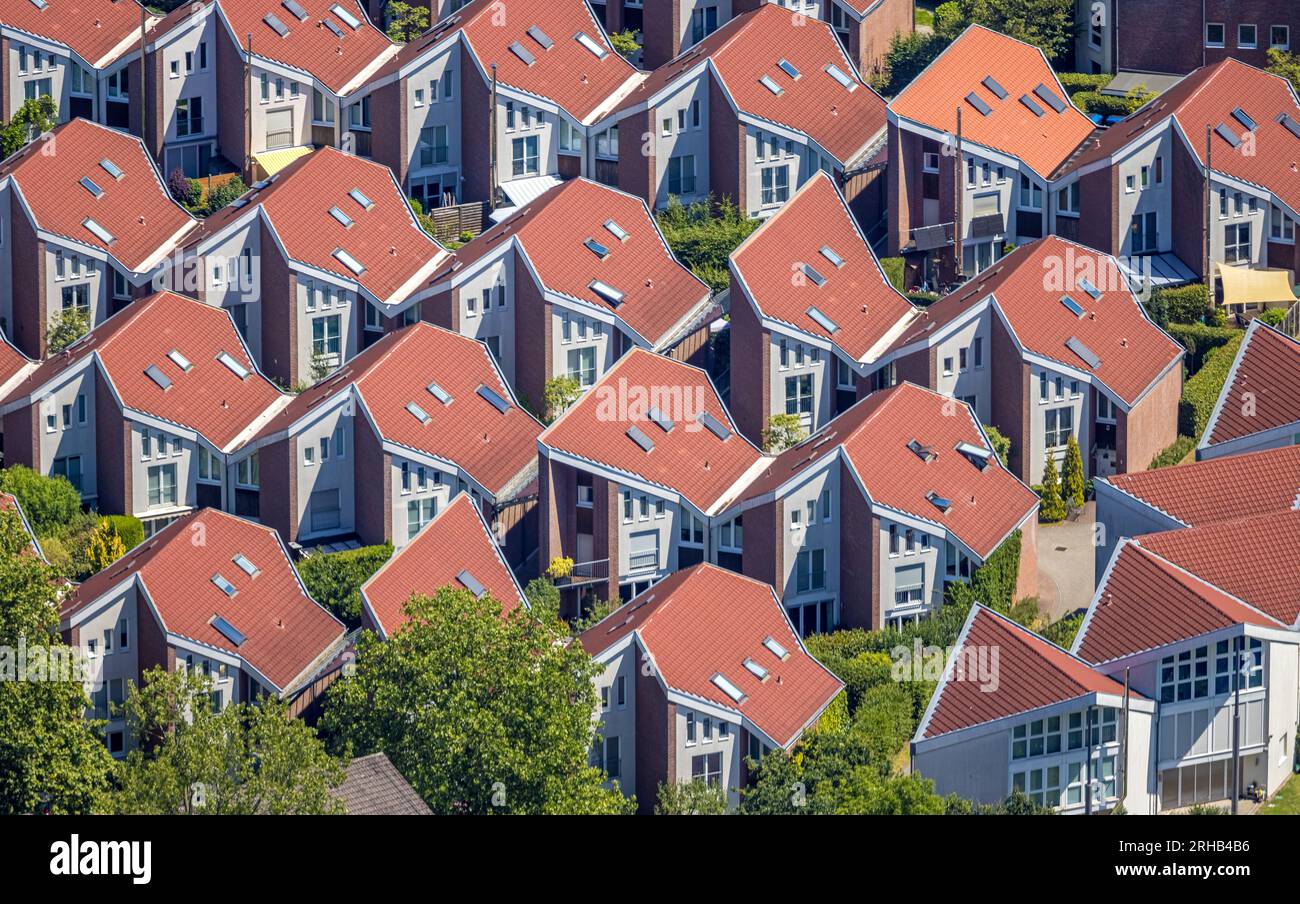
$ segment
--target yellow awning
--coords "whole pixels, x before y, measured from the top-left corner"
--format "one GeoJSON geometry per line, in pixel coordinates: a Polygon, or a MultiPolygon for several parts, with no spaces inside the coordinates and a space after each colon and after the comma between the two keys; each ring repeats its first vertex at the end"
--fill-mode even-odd
{"type": "Polygon", "coordinates": [[[1252,269],[1247,267],[1231,266],[1220,263],[1217,271],[1223,285],[1223,303],[1226,308],[1247,305],[1293,305],[1297,300],[1293,288],[1291,271],[1278,269],[1252,269]]]}
{"type": "Polygon", "coordinates": [[[268,178],[283,169],[295,160],[312,153],[314,149],[310,146],[299,146],[263,152],[254,156],[254,177],[259,180],[268,178]]]}

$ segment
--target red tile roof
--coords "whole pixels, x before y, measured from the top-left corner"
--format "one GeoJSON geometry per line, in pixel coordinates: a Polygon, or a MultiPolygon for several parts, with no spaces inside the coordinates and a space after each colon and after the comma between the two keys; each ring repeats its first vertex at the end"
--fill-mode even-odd
{"type": "Polygon", "coordinates": [[[95,356],[123,407],[196,431],[216,447],[228,451],[244,433],[287,400],[258,370],[226,310],[162,291],[138,301],[114,315],[63,353],[47,360],[21,381],[4,401],[5,409],[33,403],[50,381],[91,356],[95,356]],[[224,351],[249,372],[242,378],[217,359],[224,351]],[[166,389],[144,372],[153,364],[171,384],[166,389]],[[175,349],[191,366],[184,371],[169,355],[175,349]]]}
{"type": "Polygon", "coordinates": [[[47,137],[33,142],[0,165],[0,180],[9,175],[17,184],[23,200],[39,228],[105,252],[131,272],[144,273],[169,254],[198,223],[170,197],[158,171],[138,138],[83,119],[75,119],[56,127],[47,137]],[[85,225],[91,219],[114,237],[110,243],[98,237],[85,225]],[[100,164],[107,159],[124,174],[120,180],[113,177],[100,164]],[[97,198],[80,181],[87,177],[102,192],[97,198]]]}
{"type": "Polygon", "coordinates": [[[680,337],[684,328],[695,323],[709,310],[710,288],[676,260],[642,199],[636,197],[579,177],[559,184],[528,204],[525,208],[459,249],[441,267],[432,282],[455,277],[455,273],[514,239],[521,245],[533,271],[549,291],[586,302],[607,313],[611,313],[655,346],[680,337]],[[624,293],[623,300],[616,307],[590,287],[596,279],[624,293]],[[603,259],[584,244],[592,239],[608,252],[603,259]],[[628,234],[622,241],[604,225],[611,221],[628,234]]]}
{"type": "Polygon", "coordinates": [[[515,401],[485,344],[433,325],[421,322],[390,333],[338,369],[332,375],[301,394],[257,433],[260,440],[287,430],[316,407],[352,386],[360,397],[365,412],[386,440],[455,464],[498,499],[525,484],[537,462],[536,440],[543,427],[515,401]],[[504,414],[477,392],[485,385],[510,404],[504,414]],[[450,405],[443,406],[427,389],[434,381],[453,397],[450,405]],[[414,401],[430,418],[424,425],[405,407],[414,401]]]}
{"type": "Polygon", "coordinates": [[[420,286],[443,261],[447,252],[419,226],[389,168],[327,146],[297,160],[275,175],[265,188],[245,194],[243,201],[212,215],[189,245],[204,241],[247,214],[252,206],[260,206],[290,259],[355,282],[382,303],[397,305],[420,286]],[[341,248],[366,269],[358,276],[334,255],[341,248]],[[372,204],[368,209],[348,194],[355,188],[372,204]],[[353,223],[347,227],[330,213],[336,207],[353,223]]]}
{"type": "Polygon", "coordinates": [[[1018,341],[1029,352],[1055,361],[1093,375],[1126,405],[1133,405],[1185,352],[1184,348],[1150,321],[1130,289],[1113,257],[1052,235],[1022,246],[933,305],[892,346],[900,350],[964,315],[972,307],[992,294],[1018,341]],[[1066,344],[1075,338],[1101,360],[1096,368],[1066,344]],[[1081,273],[1102,293],[1095,299],[1074,281],[1081,273]],[[1085,312],[1076,316],[1061,300],[1068,294],[1085,312]]]}
{"type": "Polygon", "coordinates": [[[966,406],[940,394],[907,382],[869,395],[800,444],[778,455],[744,492],[744,498],[752,500],[775,491],[801,471],[842,449],[875,506],[899,511],[941,526],[982,559],[988,556],[1008,534],[1037,510],[1038,496],[991,457],[983,470],[956,447],[965,444],[991,451],[975,418],[966,406]],[[912,439],[929,448],[935,456],[927,462],[908,447],[912,439]],[[932,492],[951,504],[945,512],[928,498],[932,492]]]}
{"type": "Polygon", "coordinates": [[[310,74],[336,94],[350,93],[397,53],[398,47],[371,23],[359,0],[298,0],[308,17],[301,21],[277,0],[216,0],[219,10],[242,49],[246,47],[247,35],[252,35],[253,56],[284,64],[310,74]],[[284,38],[264,20],[268,14],[273,15],[289,30],[284,38]],[[346,10],[359,24],[354,28],[332,10],[336,6],[346,10]],[[325,23],[331,24],[344,34],[341,40],[325,23]]]}
{"type": "Polygon", "coordinates": [[[542,434],[539,441],[547,448],[611,468],[679,493],[703,513],[710,513],[730,496],[762,456],[758,449],[739,434],[705,371],[636,347],[621,358],[606,375],[542,434]],[[707,412],[731,433],[723,440],[697,418],[707,412]],[[674,423],[669,433],[648,418],[648,410],[656,407],[674,423]],[[634,426],[655,444],[648,453],[626,432],[634,426]]]}
{"type": "Polygon", "coordinates": [[[959,641],[949,660],[951,667],[937,687],[926,716],[918,730],[918,739],[930,738],[1094,694],[1125,696],[1123,685],[1094,670],[1087,663],[993,610],[977,604],[972,609],[959,641]]]}
{"type": "Polygon", "coordinates": [[[1168,531],[1142,536],[1137,541],[1146,549],[1287,625],[1296,625],[1300,615],[1300,565],[1300,509],[1233,521],[1224,521],[1201,527],[1168,531]]]}
{"type": "Polygon", "coordinates": [[[216,510],[204,509],[174,522],[107,568],[85,581],[63,602],[62,616],[65,621],[133,576],[143,584],[149,601],[168,634],[179,636],[236,655],[282,691],[293,690],[311,674],[311,667],[322,665],[344,637],[345,626],[308,596],[275,530],[216,510]],[[238,646],[212,624],[217,616],[224,619],[246,638],[238,646]],[[236,594],[230,598],[211,581],[218,574],[235,586],[236,594]],[[247,558],[258,571],[251,578],[234,560],[238,554],[247,558]],[[200,530],[204,542],[194,542],[200,530]]]}
{"type": "Polygon", "coordinates": [[[49,0],[43,10],[29,0],[7,0],[0,11],[0,24],[64,45],[72,50],[93,67],[102,68],[117,59],[139,33],[141,6],[133,0],[49,0]]]}
{"type": "Polygon", "coordinates": [[[1279,121],[1282,113],[1300,121],[1300,102],[1286,79],[1230,58],[1192,72],[1172,88],[1100,135],[1098,141],[1069,164],[1064,174],[1106,158],[1163,126],[1172,115],[1198,162],[1204,165],[1206,130],[1224,125],[1241,140],[1248,130],[1232,113],[1240,107],[1256,125],[1250,154],[1238,152],[1220,133],[1211,136],[1214,170],[1270,190],[1295,212],[1300,212],[1300,179],[1296,168],[1300,159],[1300,138],[1279,121]]]}
{"type": "Polygon", "coordinates": [[[891,102],[888,109],[894,116],[951,135],[957,132],[957,109],[962,109],[962,140],[1017,157],[1046,180],[1093,133],[1092,121],[1072,104],[1040,49],[979,25],[972,25],[891,102]],[[1060,113],[1035,92],[1042,85],[1065,105],[1060,113]],[[972,93],[991,110],[986,116],[966,98],[972,93]],[[1002,99],[982,81],[990,77],[1007,93],[1002,99]],[[1045,114],[1040,117],[1020,100],[1027,95],[1045,114]]]}
{"type": "Polygon", "coordinates": [[[6,388],[9,383],[17,378],[25,369],[34,366],[35,362],[30,360],[11,344],[6,336],[0,333],[0,389],[6,388]]]}
{"type": "Polygon", "coordinates": [[[873,361],[917,313],[910,301],[891,286],[833,181],[823,173],[818,173],[738,247],[730,259],[742,286],[764,316],[781,321],[818,338],[828,339],[855,361],[873,361]],[[832,332],[813,319],[809,312],[815,308],[838,327],[832,332]],[[810,266],[825,282],[820,285],[802,269],[810,266]],[[821,252],[826,247],[841,260],[836,264],[821,252]]]}
{"type": "Polygon", "coordinates": [[[735,17],[704,40],[657,69],[619,105],[619,111],[639,107],[707,58],[734,106],[743,113],[806,133],[843,165],[853,161],[885,128],[886,102],[860,79],[828,23],[792,12],[773,4],[762,4],[757,10],[735,17]],[[826,71],[832,64],[857,87],[848,90],[826,71]],[[794,66],[800,76],[794,79],[778,65],[783,59],[794,66]],[[777,96],[759,80],[766,76],[783,90],[777,96]]]}
{"type": "Polygon", "coordinates": [[[468,43],[484,78],[490,80],[494,63],[499,84],[553,101],[582,123],[590,123],[640,78],[638,71],[612,48],[602,28],[584,0],[555,0],[510,8],[508,16],[499,0],[475,0],[447,17],[407,46],[377,74],[382,79],[419,58],[425,51],[460,32],[468,43]],[[578,41],[578,34],[584,34],[606,51],[599,57],[578,41]],[[518,43],[533,60],[530,65],[510,49],[518,43]],[[535,27],[552,44],[548,49],[528,32],[535,27]]]}
{"type": "Polygon", "coordinates": [[[784,749],[793,744],[841,690],[844,684],[805,650],[770,586],[704,562],[671,575],[614,612],[578,637],[585,650],[595,657],[631,634],[636,634],[662,680],[671,689],[737,713],[784,749]],[[713,682],[714,675],[721,675],[745,696],[739,704],[713,682]],[[764,644],[770,637],[788,654],[782,660],[764,644]],[[745,666],[750,659],[768,673],[762,680],[745,666]]]}
{"type": "Polygon", "coordinates": [[[1209,633],[1238,623],[1274,628],[1283,627],[1278,621],[1251,607],[1235,597],[1180,568],[1143,546],[1148,538],[1122,541],[1075,640],[1073,652],[1089,662],[1101,663],[1209,633]]]}
{"type": "Polygon", "coordinates": [[[461,493],[411,540],[361,586],[361,596],[382,637],[392,636],[406,621],[404,606],[413,594],[433,595],[444,586],[469,589],[460,576],[465,572],[502,605],[503,614],[527,603],[492,534],[469,494],[461,493]]]}
{"type": "Polygon", "coordinates": [[[1227,383],[1208,423],[1201,448],[1238,439],[1276,428],[1294,425],[1300,434],[1300,341],[1255,319],[1240,346],[1227,383]]]}
{"type": "Polygon", "coordinates": [[[1189,526],[1195,526],[1265,514],[1285,512],[1295,507],[1300,499],[1300,445],[1258,452],[1217,458],[1156,470],[1109,476],[1100,480],[1189,526]]]}

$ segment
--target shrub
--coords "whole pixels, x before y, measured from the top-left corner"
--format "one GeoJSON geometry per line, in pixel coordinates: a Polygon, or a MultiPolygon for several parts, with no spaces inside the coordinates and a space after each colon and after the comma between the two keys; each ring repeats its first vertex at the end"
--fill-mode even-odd
{"type": "Polygon", "coordinates": [[[984,429],[994,452],[1001,464],[1006,468],[1011,448],[1011,440],[991,425],[985,425],[984,429]]]}
{"type": "Polygon", "coordinates": [[[1200,370],[1186,382],[1179,408],[1179,433],[1195,439],[1199,438],[1203,433],[1231,368],[1244,334],[1239,332],[1232,340],[1208,353],[1200,370]]]}
{"type": "Polygon", "coordinates": [[[1099,91],[1107,86],[1114,77],[1109,74],[1098,74],[1074,72],[1057,73],[1062,86],[1071,97],[1081,91],[1099,91]]]}
{"type": "Polygon", "coordinates": [[[1154,95],[1143,93],[1133,93],[1123,96],[1112,96],[1089,90],[1081,90],[1071,94],[1071,99],[1075,106],[1087,114],[1105,116],[1125,117],[1139,108],[1154,95]]]}
{"type": "Polygon", "coordinates": [[[105,518],[121,540],[127,552],[144,541],[144,532],[143,523],[136,517],[129,515],[110,515],[105,518]]]}
{"type": "Polygon", "coordinates": [[[75,522],[82,513],[82,504],[79,492],[63,477],[47,477],[23,465],[14,465],[0,472],[0,490],[17,498],[34,532],[42,538],[53,535],[75,522]]]}
{"type": "Polygon", "coordinates": [[[61,311],[57,319],[50,326],[47,333],[47,347],[49,356],[57,355],[76,342],[90,331],[89,315],[77,308],[73,307],[61,311]]]}
{"type": "Polygon", "coordinates": [[[656,220],[671,249],[680,262],[709,285],[713,293],[724,291],[729,287],[728,257],[758,225],[758,221],[748,217],[727,197],[697,201],[685,206],[676,196],[670,196],[666,209],[656,214],[656,220]]]}
{"type": "Polygon", "coordinates": [[[626,59],[630,59],[640,50],[640,44],[637,39],[641,32],[634,30],[623,30],[623,31],[611,33],[609,37],[611,45],[618,54],[626,59]]]}
{"type": "Polygon", "coordinates": [[[98,526],[90,535],[87,550],[88,565],[91,572],[98,572],[115,562],[125,554],[126,548],[108,520],[102,518],[98,526]]]}
{"type": "Polygon", "coordinates": [[[1083,465],[1080,446],[1072,433],[1068,440],[1063,475],[1064,482],[1063,489],[1063,498],[1075,508],[1082,508],[1085,502],[1085,486],[1083,465]]]}
{"type": "Polygon", "coordinates": [[[1084,618],[1084,614],[1072,614],[1064,617],[1046,626],[1041,633],[1043,637],[1061,647],[1067,649],[1071,647],[1084,618]]]}
{"type": "Polygon", "coordinates": [[[1187,373],[1191,375],[1199,371],[1203,365],[1209,352],[1243,335],[1242,331],[1233,328],[1208,326],[1201,324],[1184,324],[1170,323],[1167,328],[1167,332],[1187,349],[1188,354],[1186,359],[1187,373]]]}
{"type": "Polygon", "coordinates": [[[359,590],[362,584],[378,570],[392,555],[394,546],[390,543],[335,553],[320,553],[310,556],[300,563],[298,570],[311,598],[329,609],[350,627],[359,625],[362,610],[359,590]]]}
{"type": "Polygon", "coordinates": [[[1165,311],[1168,322],[1185,324],[1202,323],[1213,325],[1221,317],[1221,313],[1209,300],[1207,287],[1202,282],[1171,288],[1160,288],[1153,290],[1153,297],[1158,298],[1165,311]]]}
{"type": "Polygon", "coordinates": [[[794,414],[781,413],[770,416],[768,424],[762,431],[762,443],[764,451],[771,453],[779,453],[803,441],[808,436],[807,431],[802,425],[798,415],[794,414]]]}
{"type": "Polygon", "coordinates": [[[1176,441],[1157,455],[1147,468],[1151,470],[1177,465],[1191,452],[1197,440],[1189,436],[1179,436],[1176,441]]]}
{"type": "Polygon", "coordinates": [[[1274,327],[1280,327],[1285,320],[1288,312],[1286,308],[1279,307],[1275,308],[1269,308],[1260,313],[1257,317],[1265,324],[1274,327]]]}
{"type": "Polygon", "coordinates": [[[1063,520],[1067,513],[1064,500],[1061,494],[1061,484],[1054,456],[1050,451],[1046,454],[1045,461],[1044,476],[1041,493],[1040,520],[1046,523],[1054,523],[1063,520]]]}
{"type": "Polygon", "coordinates": [[[958,610],[964,612],[968,610],[971,603],[979,602],[1001,612],[1010,612],[1015,602],[1015,590],[1018,583],[1022,533],[1016,529],[988,557],[983,564],[975,568],[968,583],[957,582],[949,585],[947,593],[953,605],[946,606],[942,611],[958,610]]]}
{"type": "Polygon", "coordinates": [[[548,379],[544,385],[543,395],[544,415],[547,423],[552,422],[577,401],[581,394],[581,385],[577,379],[568,375],[562,375],[548,379]]]}
{"type": "Polygon", "coordinates": [[[213,188],[208,194],[206,205],[206,214],[212,214],[224,208],[244,194],[248,189],[242,178],[236,177],[233,179],[222,183],[213,188]]]}
{"type": "Polygon", "coordinates": [[[885,275],[894,288],[901,292],[905,291],[905,260],[901,257],[880,258],[880,264],[885,275]]]}
{"type": "Polygon", "coordinates": [[[192,206],[198,202],[198,197],[194,190],[194,182],[187,177],[182,169],[177,166],[169,175],[167,182],[168,189],[173,199],[178,203],[188,208],[192,206]]]}

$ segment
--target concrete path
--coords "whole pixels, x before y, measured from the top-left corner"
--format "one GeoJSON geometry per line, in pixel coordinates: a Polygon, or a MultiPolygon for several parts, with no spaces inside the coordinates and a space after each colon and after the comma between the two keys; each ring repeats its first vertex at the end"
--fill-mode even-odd
{"type": "Polygon", "coordinates": [[[1096,588],[1093,537],[1093,527],[1095,520],[1095,502],[1089,502],[1077,521],[1065,521],[1054,525],[1038,524],[1037,544],[1038,552],[1038,592],[1040,609],[1045,620],[1051,622],[1089,605],[1096,588]]]}

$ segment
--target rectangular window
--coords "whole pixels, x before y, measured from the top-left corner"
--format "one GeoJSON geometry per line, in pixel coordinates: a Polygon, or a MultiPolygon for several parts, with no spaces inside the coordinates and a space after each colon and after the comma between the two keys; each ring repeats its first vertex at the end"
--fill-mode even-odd
{"type": "Polygon", "coordinates": [[[1212,48],[1223,48],[1225,45],[1225,27],[1223,23],[1206,23],[1205,46],[1212,48]]]}
{"type": "Polygon", "coordinates": [[[148,471],[148,503],[150,507],[177,505],[176,465],[172,464],[152,466],[148,471]]]}
{"type": "Polygon", "coordinates": [[[1065,447],[1073,430],[1073,408],[1068,406],[1045,411],[1045,446],[1049,449],[1056,449],[1065,447]]]}
{"type": "Polygon", "coordinates": [[[537,175],[539,171],[539,162],[538,139],[536,135],[512,139],[512,172],[513,176],[537,175]]]}
{"type": "Polygon", "coordinates": [[[677,196],[694,194],[696,190],[695,159],[693,155],[683,155],[670,158],[668,168],[668,194],[677,196]]]}

